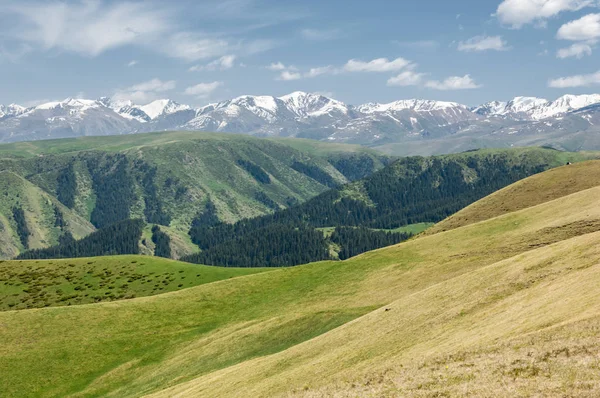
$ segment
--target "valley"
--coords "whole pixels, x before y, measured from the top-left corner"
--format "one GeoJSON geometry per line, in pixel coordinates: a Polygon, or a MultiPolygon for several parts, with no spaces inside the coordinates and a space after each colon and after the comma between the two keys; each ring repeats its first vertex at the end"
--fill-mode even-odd
{"type": "Polygon", "coordinates": [[[0,146],[0,168],[6,181],[1,238],[7,243],[0,253],[6,259],[44,259],[117,255],[153,255],[207,265],[238,267],[269,267],[292,266],[323,260],[343,260],[364,252],[399,243],[422,231],[418,224],[431,225],[491,193],[525,177],[565,164],[599,157],[595,152],[570,153],[544,148],[470,151],[453,155],[394,159],[372,150],[356,146],[295,139],[265,139],[243,136],[187,132],[170,132],[106,137],[96,137],[8,144],[0,146]]]}
{"type": "MultiPolygon", "coordinates": [[[[465,390],[483,394],[491,387],[497,396],[525,395],[534,391],[550,395],[597,393],[597,373],[586,370],[598,361],[598,346],[594,342],[600,299],[594,286],[598,283],[600,214],[598,185],[579,175],[599,175],[600,161],[589,161],[536,174],[473,204],[457,214],[459,221],[442,222],[439,228],[400,244],[363,254],[345,261],[314,263],[210,283],[167,294],[108,303],[0,312],[0,337],[7,343],[0,354],[0,372],[6,377],[9,396],[85,395],[90,396],[234,396],[242,390],[253,396],[384,396],[436,394],[453,395],[465,390]],[[40,355],[56,359],[39,362],[40,355]],[[505,206],[496,210],[496,202],[505,206]]],[[[19,262],[13,266],[34,267],[33,262],[19,262]]]]}

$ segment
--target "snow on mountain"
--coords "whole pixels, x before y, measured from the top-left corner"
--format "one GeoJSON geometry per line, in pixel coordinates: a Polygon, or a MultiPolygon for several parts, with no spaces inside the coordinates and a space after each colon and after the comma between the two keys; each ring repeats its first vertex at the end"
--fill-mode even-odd
{"type": "Polygon", "coordinates": [[[473,112],[488,116],[503,116],[519,120],[542,120],[554,117],[578,110],[594,104],[600,103],[600,95],[594,94],[592,95],[566,95],[561,97],[554,101],[549,101],[545,99],[534,97],[517,97],[506,103],[494,101],[473,109],[473,112]]]}
{"type": "Polygon", "coordinates": [[[471,109],[472,112],[483,116],[495,115],[499,115],[506,109],[508,102],[492,101],[487,103],[471,109]]]}
{"type": "Polygon", "coordinates": [[[137,108],[144,112],[152,121],[160,116],[169,115],[177,112],[191,110],[191,108],[187,105],[183,105],[171,100],[167,99],[160,99],[143,106],[138,106],[137,108]]]}
{"type": "Polygon", "coordinates": [[[317,94],[311,94],[299,91],[279,98],[280,100],[284,102],[288,110],[300,117],[317,117],[334,113],[349,114],[349,107],[342,102],[317,94]]]}
{"type": "Polygon", "coordinates": [[[410,110],[418,112],[427,112],[454,109],[468,110],[467,106],[452,102],[435,101],[412,99],[410,100],[401,100],[386,104],[372,103],[365,104],[357,107],[360,112],[365,113],[384,112],[395,111],[410,110]]]}
{"type": "Polygon", "coordinates": [[[11,104],[7,106],[1,105],[0,106],[0,118],[16,116],[23,114],[23,113],[28,109],[24,107],[16,104],[11,104]]]}
{"type": "Polygon", "coordinates": [[[489,134],[499,137],[526,134],[541,135],[559,130],[571,132],[600,125],[600,95],[566,95],[553,101],[534,97],[517,97],[507,102],[493,101],[473,108],[454,102],[414,99],[397,101],[385,104],[375,103],[353,106],[319,94],[298,91],[281,97],[246,95],[194,109],[168,99],[158,100],[145,105],[104,97],[97,100],[73,99],[51,102],[27,109],[18,105],[0,106],[0,142],[95,135],[125,134],[169,130],[198,130],[248,134],[260,136],[284,136],[372,145],[409,140],[444,139],[453,136],[474,138],[463,142],[479,142],[479,137],[489,134]]]}

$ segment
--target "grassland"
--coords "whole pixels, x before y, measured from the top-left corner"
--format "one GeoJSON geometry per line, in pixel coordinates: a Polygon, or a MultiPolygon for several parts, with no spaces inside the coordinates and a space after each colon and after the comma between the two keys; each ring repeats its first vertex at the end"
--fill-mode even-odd
{"type": "MultiPolygon", "coordinates": [[[[119,152],[132,149],[165,145],[184,142],[191,142],[199,140],[212,140],[224,142],[256,142],[261,140],[246,135],[200,132],[188,131],[175,131],[115,136],[97,136],[21,142],[0,145],[0,158],[34,157],[48,155],[55,155],[85,151],[98,150],[106,152],[119,152]]],[[[341,144],[329,144],[311,140],[284,138],[274,138],[263,141],[281,143],[303,152],[306,151],[314,155],[325,156],[334,153],[369,153],[380,156],[377,152],[357,145],[341,144]]]]}
{"type": "Polygon", "coordinates": [[[591,161],[584,163],[580,163],[554,169],[545,173],[543,178],[533,176],[525,179],[492,194],[484,200],[477,202],[439,223],[427,233],[431,234],[460,227],[543,203],[555,199],[586,189],[600,185],[600,174],[596,171],[600,161],[591,161]]]}
{"type": "MultiPolygon", "coordinates": [[[[600,186],[588,188],[584,185],[574,192],[523,209],[444,232],[422,236],[399,245],[371,252],[342,262],[324,262],[219,281],[167,294],[108,303],[4,312],[0,314],[0,367],[6,396],[200,396],[458,396],[470,394],[483,396],[552,395],[597,396],[599,389],[599,346],[594,336],[600,325],[600,231],[600,186]]],[[[590,173],[600,173],[600,164],[592,161],[585,166],[590,173]]],[[[540,187],[547,174],[536,175],[540,187]]],[[[543,196],[543,191],[533,191],[530,195],[543,196]]]]}
{"type": "Polygon", "coordinates": [[[0,261],[0,311],[48,307],[53,306],[67,306],[142,297],[179,290],[229,278],[263,272],[267,269],[237,269],[200,266],[159,258],[144,256],[113,256],[115,257],[85,258],[61,260],[0,261]]]}

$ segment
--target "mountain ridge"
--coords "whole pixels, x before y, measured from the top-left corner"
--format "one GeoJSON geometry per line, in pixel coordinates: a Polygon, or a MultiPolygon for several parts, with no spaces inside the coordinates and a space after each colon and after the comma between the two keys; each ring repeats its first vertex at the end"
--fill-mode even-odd
{"type": "Polygon", "coordinates": [[[508,102],[494,101],[474,107],[452,102],[417,99],[401,100],[388,103],[369,103],[353,106],[322,95],[299,91],[279,97],[246,95],[196,108],[168,99],[157,100],[145,105],[105,97],[95,100],[69,98],[28,108],[16,105],[0,106],[0,142],[9,142],[97,135],[118,135],[171,130],[195,130],[246,134],[264,137],[292,137],[371,146],[395,154],[407,155],[392,144],[407,143],[420,147],[414,154],[440,154],[429,148],[432,140],[465,141],[455,145],[445,145],[453,151],[490,147],[548,145],[567,150],[600,149],[600,143],[595,138],[600,120],[600,94],[578,95],[565,95],[553,101],[535,97],[516,97],[508,102]]]}

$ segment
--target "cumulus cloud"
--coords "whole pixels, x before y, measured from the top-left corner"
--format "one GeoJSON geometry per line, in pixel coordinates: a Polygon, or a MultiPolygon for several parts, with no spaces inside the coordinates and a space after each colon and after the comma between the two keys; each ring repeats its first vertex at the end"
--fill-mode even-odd
{"type": "Polygon", "coordinates": [[[266,68],[272,71],[277,71],[292,70],[296,70],[298,69],[293,66],[287,66],[281,62],[276,62],[278,63],[272,63],[268,66],[266,68]]]}
{"type": "Polygon", "coordinates": [[[386,58],[379,58],[367,62],[355,59],[352,59],[347,62],[343,69],[347,72],[392,72],[400,70],[411,64],[411,62],[403,58],[400,57],[390,61],[386,58]]]}
{"type": "Polygon", "coordinates": [[[475,36],[463,42],[459,42],[458,47],[458,51],[469,52],[479,52],[491,50],[498,51],[505,51],[509,49],[506,42],[502,38],[502,36],[475,36]]]}
{"type": "Polygon", "coordinates": [[[527,24],[543,22],[548,19],[556,16],[563,12],[580,10],[586,7],[597,5],[597,0],[504,0],[498,7],[496,15],[500,22],[513,28],[518,29],[527,24]]]}
{"type": "Polygon", "coordinates": [[[277,79],[277,80],[288,81],[298,80],[302,78],[302,74],[290,70],[286,70],[282,72],[281,73],[277,79]]]}
{"type": "Polygon", "coordinates": [[[127,65],[128,67],[132,67],[138,64],[138,61],[137,60],[134,60],[130,61],[127,65]]]}
{"type": "Polygon", "coordinates": [[[426,82],[425,86],[432,89],[445,91],[454,90],[476,89],[482,87],[479,85],[472,79],[470,75],[461,76],[455,76],[449,77],[442,81],[430,81],[426,82]]]}
{"type": "Polygon", "coordinates": [[[137,84],[123,89],[117,90],[113,96],[114,99],[119,100],[130,100],[136,103],[148,103],[158,98],[159,94],[167,92],[175,89],[177,83],[173,80],[165,81],[155,78],[154,79],[137,84]]]}
{"type": "Polygon", "coordinates": [[[227,70],[233,68],[235,64],[235,60],[238,58],[234,55],[227,55],[219,58],[211,62],[206,65],[196,65],[189,68],[189,71],[193,72],[198,71],[206,71],[227,70]]]}
{"type": "Polygon", "coordinates": [[[201,83],[185,88],[184,94],[201,98],[206,98],[210,96],[213,92],[223,85],[223,82],[217,81],[207,83],[201,83]]]}
{"type": "Polygon", "coordinates": [[[557,34],[557,38],[560,39],[574,41],[594,41],[600,38],[600,14],[590,14],[581,18],[562,25],[557,34]]]}
{"type": "Polygon", "coordinates": [[[281,62],[273,63],[266,68],[280,73],[276,79],[286,81],[307,78],[314,78],[325,75],[336,75],[350,73],[366,73],[370,72],[374,73],[397,72],[405,68],[405,73],[402,73],[392,78],[388,81],[388,85],[404,86],[415,85],[419,84],[423,75],[415,72],[416,64],[402,58],[398,58],[391,60],[384,58],[381,58],[370,61],[363,61],[355,59],[349,60],[346,64],[341,67],[330,65],[310,68],[308,71],[301,71],[297,68],[293,66],[287,66],[281,62]]]}
{"type": "Polygon", "coordinates": [[[422,81],[425,74],[419,73],[410,70],[402,72],[398,75],[391,78],[387,81],[387,86],[415,86],[421,84],[422,81]]]}
{"type": "Polygon", "coordinates": [[[592,48],[590,45],[583,43],[577,43],[565,48],[559,49],[557,53],[557,57],[563,59],[571,57],[576,57],[574,58],[580,59],[587,55],[589,57],[592,53],[592,48]]]}
{"type": "Polygon", "coordinates": [[[554,88],[569,88],[586,87],[600,84],[600,71],[591,74],[581,75],[577,75],[553,79],[549,81],[548,86],[554,88]]]}
{"type": "Polygon", "coordinates": [[[311,78],[327,74],[336,74],[340,73],[339,69],[331,65],[328,66],[312,68],[303,76],[310,78],[311,78]]]}

